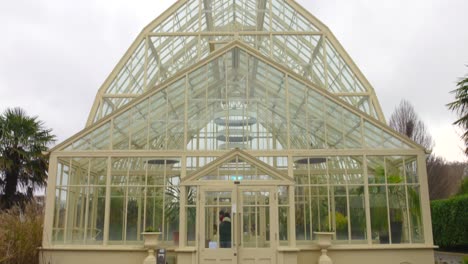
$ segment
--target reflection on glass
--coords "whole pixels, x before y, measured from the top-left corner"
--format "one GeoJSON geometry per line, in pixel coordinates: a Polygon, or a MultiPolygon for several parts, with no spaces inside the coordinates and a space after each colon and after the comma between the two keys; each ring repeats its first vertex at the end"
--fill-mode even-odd
{"type": "Polygon", "coordinates": [[[234,232],[233,219],[231,218],[232,200],[232,192],[224,192],[208,191],[204,193],[205,221],[204,225],[205,233],[204,235],[205,239],[205,248],[211,249],[224,248],[230,248],[233,246],[234,236],[233,237],[234,232]]]}

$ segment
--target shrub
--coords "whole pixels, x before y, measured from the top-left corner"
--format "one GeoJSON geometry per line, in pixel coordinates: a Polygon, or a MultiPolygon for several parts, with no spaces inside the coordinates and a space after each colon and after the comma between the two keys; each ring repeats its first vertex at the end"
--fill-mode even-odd
{"type": "Polygon", "coordinates": [[[43,211],[42,207],[34,203],[26,204],[23,210],[18,207],[14,207],[8,210],[0,211],[0,263],[5,264],[22,264],[26,263],[31,264],[36,264],[39,262],[38,255],[38,249],[41,245],[42,240],[43,222],[43,211]]]}
{"type": "Polygon", "coordinates": [[[443,249],[450,250],[460,250],[465,251],[468,247],[468,202],[468,195],[463,195],[444,200],[437,200],[431,202],[434,243],[443,249]]]}
{"type": "Polygon", "coordinates": [[[467,195],[468,193],[468,177],[465,177],[462,181],[458,195],[467,195]]]}

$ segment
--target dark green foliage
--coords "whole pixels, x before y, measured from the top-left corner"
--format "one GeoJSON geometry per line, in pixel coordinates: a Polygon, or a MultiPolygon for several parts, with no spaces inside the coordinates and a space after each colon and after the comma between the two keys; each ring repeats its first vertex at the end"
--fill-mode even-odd
{"type": "Polygon", "coordinates": [[[462,181],[458,195],[468,195],[468,177],[465,177],[462,181]]]}
{"type": "Polygon", "coordinates": [[[48,165],[48,157],[44,154],[50,144],[54,142],[55,138],[50,129],[44,128],[43,122],[39,121],[36,117],[29,117],[21,108],[7,109],[0,117],[0,193],[1,197],[0,202],[0,208],[10,208],[14,205],[32,199],[34,190],[39,188],[43,188],[46,184],[48,165]]]}
{"type": "Polygon", "coordinates": [[[154,227],[150,226],[148,227],[146,227],[145,232],[156,232],[156,229],[154,227]]]}
{"type": "Polygon", "coordinates": [[[437,200],[431,202],[434,243],[435,244],[446,250],[459,250],[466,251],[468,248],[468,195],[463,195],[444,200],[437,200]]]}
{"type": "Polygon", "coordinates": [[[449,109],[457,113],[459,119],[453,123],[459,126],[465,131],[461,138],[465,141],[466,150],[465,148],[465,153],[468,154],[468,77],[461,79],[457,84],[457,89],[453,90],[451,93],[455,94],[455,100],[447,105],[449,109]]]}

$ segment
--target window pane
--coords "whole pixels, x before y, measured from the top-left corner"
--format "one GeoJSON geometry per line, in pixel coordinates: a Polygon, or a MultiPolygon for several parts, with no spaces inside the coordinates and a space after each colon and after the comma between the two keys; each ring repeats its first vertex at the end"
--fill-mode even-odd
{"type": "Polygon", "coordinates": [[[336,240],[348,240],[348,219],[347,198],[346,187],[334,187],[334,206],[335,212],[332,220],[334,227],[331,229],[336,231],[336,240]]]}
{"type": "Polygon", "coordinates": [[[289,245],[289,237],[288,233],[289,225],[288,218],[289,220],[289,207],[284,206],[280,206],[278,209],[279,219],[279,237],[280,245],[285,246],[289,245]]]}
{"type": "Polygon", "coordinates": [[[413,243],[424,243],[425,239],[424,238],[424,233],[421,212],[420,190],[420,186],[408,186],[408,200],[410,215],[410,221],[412,240],[413,243]]]}
{"type": "Polygon", "coordinates": [[[409,242],[408,225],[405,186],[388,186],[388,193],[390,218],[391,240],[391,244],[405,243],[409,242]]]}
{"type": "Polygon", "coordinates": [[[369,194],[371,221],[372,242],[379,244],[389,244],[388,221],[387,205],[386,192],[386,186],[369,186],[369,194]]]}
{"type": "Polygon", "coordinates": [[[111,187],[111,193],[109,227],[109,240],[114,241],[118,243],[122,243],[123,241],[124,228],[125,206],[125,188],[121,187],[111,187]]]}
{"type": "Polygon", "coordinates": [[[88,210],[88,223],[86,231],[86,244],[101,244],[103,239],[104,222],[105,208],[105,203],[106,187],[89,187],[88,210]]]}
{"type": "Polygon", "coordinates": [[[364,196],[364,186],[355,186],[349,188],[349,207],[350,205],[349,219],[351,227],[351,240],[367,240],[366,223],[365,205],[364,196]]]}

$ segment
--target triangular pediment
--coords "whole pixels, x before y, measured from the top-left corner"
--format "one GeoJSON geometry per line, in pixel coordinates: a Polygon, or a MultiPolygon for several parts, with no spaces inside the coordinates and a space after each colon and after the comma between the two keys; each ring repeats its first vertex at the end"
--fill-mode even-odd
{"type": "Polygon", "coordinates": [[[401,149],[420,148],[415,143],[393,131],[383,124],[341,100],[333,94],[311,85],[296,75],[287,68],[266,57],[257,54],[255,50],[238,40],[218,50],[205,60],[182,72],[164,84],[142,95],[130,104],[58,146],[53,150],[227,150],[237,148],[256,150],[311,149],[401,149]]]}
{"type": "Polygon", "coordinates": [[[288,0],[238,0],[234,1],[214,0],[180,0],[146,27],[133,44],[99,90],[88,120],[88,126],[95,123],[126,105],[142,94],[153,89],[204,59],[220,48],[234,41],[240,41],[276,62],[281,64],[311,84],[334,94],[340,99],[354,106],[361,111],[377,119],[384,121],[381,109],[372,87],[344,50],[328,28],[294,1],[288,0]]]}
{"type": "Polygon", "coordinates": [[[294,184],[293,178],[289,177],[283,172],[239,149],[235,149],[218,158],[205,166],[189,175],[181,181],[181,185],[190,185],[197,181],[231,181],[235,182],[250,181],[281,181],[282,184],[294,184]]]}

